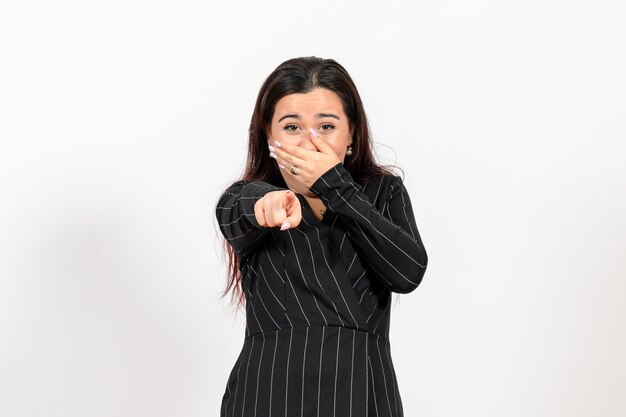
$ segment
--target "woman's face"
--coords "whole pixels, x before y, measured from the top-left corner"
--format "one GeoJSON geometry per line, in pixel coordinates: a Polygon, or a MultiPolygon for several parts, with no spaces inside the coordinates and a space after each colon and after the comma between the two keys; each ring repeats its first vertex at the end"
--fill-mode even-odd
{"type": "MultiPolygon", "coordinates": [[[[318,150],[310,139],[310,128],[314,129],[332,148],[343,163],[347,148],[352,142],[353,130],[343,108],[340,97],[332,91],[324,88],[317,88],[307,93],[295,93],[282,97],[276,104],[272,121],[267,133],[268,144],[272,144],[274,140],[302,147],[308,150],[316,151],[318,150]]],[[[279,170],[289,188],[298,193],[308,196],[315,196],[312,192],[298,182],[292,179],[290,175],[279,170]]]]}

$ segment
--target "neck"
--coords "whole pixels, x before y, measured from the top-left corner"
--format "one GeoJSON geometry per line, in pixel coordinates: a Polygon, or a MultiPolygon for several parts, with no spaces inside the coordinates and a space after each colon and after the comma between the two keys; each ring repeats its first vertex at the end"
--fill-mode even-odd
{"type": "Polygon", "coordinates": [[[322,218],[325,211],[326,211],[326,207],[325,206],[319,197],[311,197],[305,196],[305,198],[307,202],[318,219],[322,218]],[[321,209],[321,214],[320,212],[321,209]]]}

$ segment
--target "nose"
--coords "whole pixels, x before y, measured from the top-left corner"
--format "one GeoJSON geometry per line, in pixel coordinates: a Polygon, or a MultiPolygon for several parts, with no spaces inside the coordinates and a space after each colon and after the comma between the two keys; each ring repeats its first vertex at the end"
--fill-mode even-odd
{"type": "Polygon", "coordinates": [[[311,142],[309,134],[309,133],[308,129],[301,137],[300,141],[299,146],[305,149],[314,151],[317,150],[316,146],[311,142]]]}

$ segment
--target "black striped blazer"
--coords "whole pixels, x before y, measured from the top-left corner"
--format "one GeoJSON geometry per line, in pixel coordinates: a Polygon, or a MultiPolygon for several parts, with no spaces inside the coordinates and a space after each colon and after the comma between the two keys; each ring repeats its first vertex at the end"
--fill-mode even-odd
{"type": "Polygon", "coordinates": [[[221,417],[294,417],[403,416],[402,403],[390,348],[389,336],[391,293],[408,293],[418,288],[427,267],[427,256],[415,220],[410,199],[401,177],[386,175],[361,185],[355,182],[341,162],[320,176],[310,188],[324,203],[327,209],[322,221],[317,219],[302,195],[296,194],[302,206],[302,220],[298,227],[282,231],[277,227],[262,227],[257,223],[253,205],[269,191],[287,189],[266,182],[241,180],[234,183],[220,196],[216,211],[220,230],[238,255],[246,301],[246,325],[243,346],[228,379],[222,400],[221,417]]]}

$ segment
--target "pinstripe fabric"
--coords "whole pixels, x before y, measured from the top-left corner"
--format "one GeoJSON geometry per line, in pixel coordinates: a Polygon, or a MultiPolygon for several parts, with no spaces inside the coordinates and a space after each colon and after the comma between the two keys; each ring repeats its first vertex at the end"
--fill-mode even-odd
{"type": "Polygon", "coordinates": [[[354,416],[403,417],[402,403],[392,359],[389,336],[391,293],[410,293],[420,284],[427,265],[427,256],[416,225],[410,199],[400,177],[389,174],[362,185],[357,184],[341,162],[325,172],[310,188],[328,208],[322,222],[316,218],[302,195],[296,194],[302,205],[302,220],[298,227],[281,231],[276,227],[268,228],[259,226],[254,213],[254,203],[269,191],[286,189],[259,181],[237,181],[219,199],[216,213],[221,231],[237,253],[243,277],[242,285],[246,298],[246,324],[243,347],[229,376],[222,400],[220,417],[349,417],[354,416]]]}

